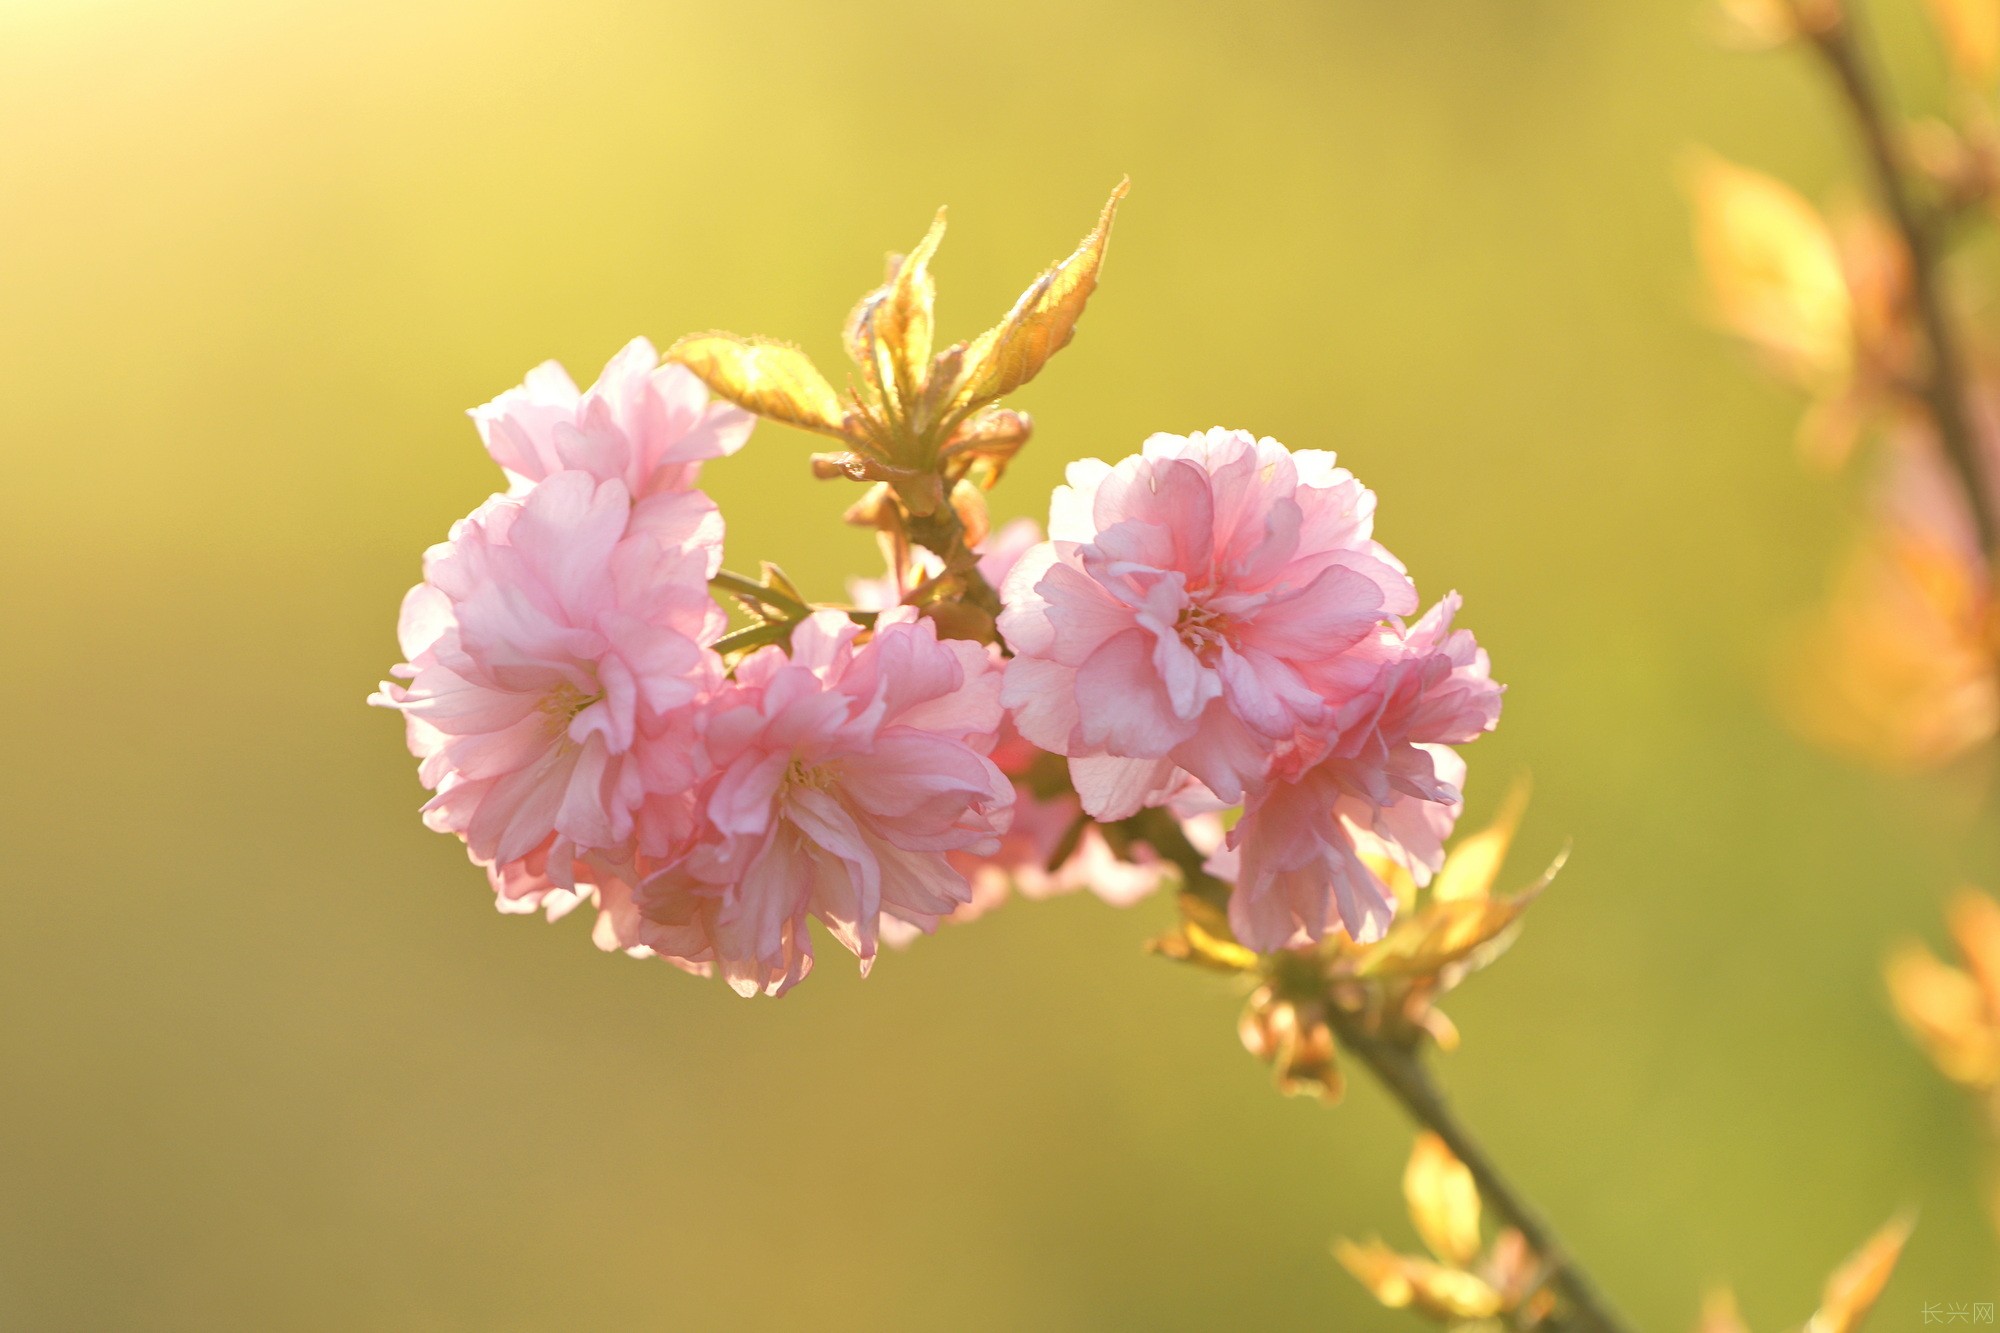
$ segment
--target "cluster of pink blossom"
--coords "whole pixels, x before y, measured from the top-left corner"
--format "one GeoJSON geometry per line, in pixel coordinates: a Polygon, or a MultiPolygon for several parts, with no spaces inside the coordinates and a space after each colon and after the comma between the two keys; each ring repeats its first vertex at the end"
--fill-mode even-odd
{"type": "Polygon", "coordinates": [[[722,974],[743,993],[784,991],[812,966],[807,917],[817,917],[867,965],[885,916],[925,929],[971,896],[950,856],[995,851],[1011,810],[1012,785],[986,756],[1001,725],[999,657],[979,644],[943,640],[910,608],[884,610],[868,638],[840,612],[816,613],[793,631],[789,652],[769,645],[728,668],[714,648],[727,624],[707,585],[720,566],[723,526],[713,503],[694,487],[700,462],[740,449],[753,422],[743,411],[710,402],[698,380],[639,340],[621,352],[587,393],[551,363],[472,416],[510,482],[425,555],[424,581],[407,596],[399,630],[406,659],[373,700],[402,711],[423,782],[436,793],[423,812],[430,828],[459,835],[490,877],[503,910],[561,915],[588,899],[598,907],[598,943],[722,974]]]}
{"type": "Polygon", "coordinates": [[[1386,855],[1426,882],[1459,810],[1463,765],[1448,746],[1469,741],[1497,723],[1500,691],[1470,633],[1451,630],[1455,596],[1409,626],[1418,598],[1403,566],[1371,537],[1374,497],[1324,451],[1299,451],[1234,430],[1184,437],[1158,434],[1114,467],[1092,459],[1073,465],[1052,499],[1048,541],[1021,557],[1007,577],[1000,628],[1013,652],[1002,697],[1023,736],[1066,757],[1084,809],[1098,820],[1120,820],[1154,804],[1244,806],[1210,870],[1232,881],[1231,927],[1244,944],[1265,951],[1315,942],[1336,926],[1365,942],[1386,930],[1395,901],[1363,854],[1386,855]]]}
{"type": "Polygon", "coordinates": [[[721,562],[722,517],[696,485],[701,463],[739,450],[753,421],[636,340],[583,392],[552,362],[471,415],[510,488],[486,501],[428,553],[399,623],[405,660],[371,701],[401,710],[427,788],[426,824],[461,837],[506,911],[559,915],[591,902],[599,945],[722,976],[742,994],[783,993],[811,970],[813,917],[867,969],[879,946],[987,909],[1013,887],[1031,898],[1086,887],[1115,902],[1155,889],[1167,869],[1143,838],[1098,827],[1168,803],[1218,874],[1237,880],[1231,920],[1242,941],[1264,951],[1310,942],[1339,927],[1365,939],[1383,930],[1394,903],[1363,857],[1386,854],[1426,878],[1457,812],[1462,766],[1449,748],[1494,725],[1499,695],[1469,634],[1449,629],[1454,598],[1407,626],[1417,600],[1404,568],[1370,538],[1373,497],[1323,453],[1296,453],[1236,431],[1154,439],[1121,464],[1078,463],[1053,501],[1048,542],[1028,523],[1003,528],[985,547],[981,570],[1003,593],[1006,646],[942,638],[893,581],[853,588],[872,623],[820,609],[791,625],[788,642],[722,657],[727,617],[708,590],[721,562]],[[1241,803],[1244,813],[1225,841],[1216,811],[1241,803]]]}

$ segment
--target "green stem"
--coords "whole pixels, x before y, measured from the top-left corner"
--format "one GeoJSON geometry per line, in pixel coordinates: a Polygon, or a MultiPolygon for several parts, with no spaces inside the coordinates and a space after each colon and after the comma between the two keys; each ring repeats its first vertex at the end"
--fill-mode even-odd
{"type": "Polygon", "coordinates": [[[742,599],[748,600],[784,613],[786,619],[801,620],[811,614],[811,608],[783,593],[747,576],[724,570],[709,578],[710,587],[742,599]]]}
{"type": "Polygon", "coordinates": [[[998,595],[977,568],[976,557],[965,539],[965,528],[957,513],[948,502],[941,502],[929,515],[908,514],[905,519],[906,532],[911,540],[933,552],[965,587],[964,601],[994,617],[998,616],[1002,608],[998,595]]]}

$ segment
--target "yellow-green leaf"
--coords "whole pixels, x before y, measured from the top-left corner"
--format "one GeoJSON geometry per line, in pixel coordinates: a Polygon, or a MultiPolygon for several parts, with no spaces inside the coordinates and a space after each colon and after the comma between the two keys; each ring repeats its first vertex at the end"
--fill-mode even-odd
{"type": "Polygon", "coordinates": [[[928,231],[916,247],[902,261],[871,318],[874,335],[888,351],[900,402],[909,403],[916,400],[931,357],[934,334],[935,283],[927,267],[945,232],[945,210],[941,207],[928,231]]]}
{"type": "Polygon", "coordinates": [[[1471,1173],[1436,1134],[1426,1132],[1418,1136],[1402,1182],[1412,1222],[1425,1243],[1439,1259],[1460,1269],[1469,1266],[1480,1252],[1480,1197],[1471,1173]]]}
{"type": "Polygon", "coordinates": [[[842,405],[836,392],[801,349],[774,340],[745,337],[721,331],[684,336],[670,348],[665,359],[687,366],[714,393],[762,417],[841,438],[847,438],[842,405]]]}
{"type": "Polygon", "coordinates": [[[1488,897],[1506,856],[1528,801],[1529,784],[1521,779],[1510,791],[1493,823],[1483,830],[1456,842],[1432,883],[1432,898],[1438,902],[1488,897]]]}
{"type": "Polygon", "coordinates": [[[1027,383],[1070,341],[1085,305],[1097,283],[1118,204],[1129,188],[1129,180],[1120,182],[1102,211],[1096,226],[1072,255],[1041,275],[1018,300],[1001,322],[978,337],[966,351],[951,404],[960,413],[997,399],[1027,383]]]}

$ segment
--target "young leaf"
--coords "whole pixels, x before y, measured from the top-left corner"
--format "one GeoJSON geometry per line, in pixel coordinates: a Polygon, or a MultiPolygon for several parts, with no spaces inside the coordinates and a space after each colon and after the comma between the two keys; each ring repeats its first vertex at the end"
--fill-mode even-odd
{"type": "Polygon", "coordinates": [[[1492,824],[1485,829],[1456,843],[1433,880],[1432,896],[1435,901],[1443,902],[1487,897],[1505,859],[1528,800],[1528,785],[1522,780],[1511,790],[1492,824]]]}
{"type": "Polygon", "coordinates": [[[1027,289],[1000,323],[979,336],[966,351],[951,404],[956,412],[965,412],[997,399],[1030,381],[1071,339],[1086,302],[1097,284],[1117,205],[1129,189],[1129,179],[1115,188],[1095,227],[1072,255],[1044,273],[1027,289]]]}
{"type": "Polygon", "coordinates": [[[1468,1268],[1480,1252],[1480,1196],[1470,1171],[1455,1157],[1443,1140],[1431,1132],[1418,1136],[1404,1176],[1403,1187],[1411,1218],[1420,1236],[1438,1258],[1457,1268],[1468,1268]]]}
{"type": "Polygon", "coordinates": [[[846,439],[843,410],[837,394],[803,351],[790,345],[764,338],[748,338],[721,331],[686,335],[669,348],[665,359],[686,366],[714,393],[764,418],[846,439]]]}
{"type": "Polygon", "coordinates": [[[946,227],[945,210],[941,207],[926,234],[899,266],[870,318],[873,335],[889,352],[899,399],[906,404],[914,401],[922,388],[921,379],[930,362],[934,335],[935,284],[927,265],[938,248],[946,227]]]}
{"type": "Polygon", "coordinates": [[[1806,1326],[1805,1333],[1852,1333],[1861,1326],[1892,1275],[1915,1222],[1906,1215],[1893,1220],[1877,1232],[1828,1279],[1820,1307],[1806,1326]]]}

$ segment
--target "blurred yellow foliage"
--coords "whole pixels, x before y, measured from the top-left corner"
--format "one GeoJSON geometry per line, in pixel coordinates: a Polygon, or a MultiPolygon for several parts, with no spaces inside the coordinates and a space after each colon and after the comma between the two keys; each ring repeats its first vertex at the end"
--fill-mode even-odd
{"type": "Polygon", "coordinates": [[[1913,1037],[1947,1078],[1973,1091],[1990,1094],[2000,1085],[2000,902],[1969,888],[1958,895],[1948,911],[1948,925],[1965,968],[1951,966],[1914,941],[1893,952],[1886,966],[1886,979],[1896,1012],[1913,1037]]]}
{"type": "Polygon", "coordinates": [[[1409,1308],[1447,1323],[1503,1319],[1516,1326],[1533,1326],[1552,1311],[1555,1298],[1543,1287],[1544,1265],[1514,1228],[1503,1228],[1482,1258],[1479,1197],[1470,1173],[1438,1136],[1428,1133],[1418,1136],[1404,1178],[1404,1193],[1413,1223],[1434,1258],[1401,1254],[1377,1239],[1361,1244],[1342,1238],[1334,1242],[1335,1257],[1386,1307],[1409,1308]]]}
{"type": "Polygon", "coordinates": [[[1833,235],[1821,213],[1788,184],[1705,151],[1690,158],[1685,178],[1694,206],[1695,241],[1720,321],[1771,359],[1787,375],[1811,388],[1842,380],[1852,365],[1853,305],[1833,235]]]}
{"type": "Polygon", "coordinates": [[[1882,526],[1849,558],[1826,608],[1801,623],[1787,647],[1782,674],[1785,707],[1796,727],[1818,742],[1892,769],[1915,769],[1943,764],[1991,738],[2000,724],[2000,689],[1992,643],[1991,609],[1982,573],[1948,543],[1914,528],[1882,526]]]}
{"type": "Polygon", "coordinates": [[[1953,70],[1975,85],[1988,85],[2000,69],[2000,0],[1925,0],[1953,70]]]}
{"type": "Polygon", "coordinates": [[[1852,1333],[1861,1327],[1894,1272],[1915,1223],[1907,1216],[1894,1219],[1873,1234],[1847,1261],[1830,1276],[1823,1292],[1820,1307],[1806,1325],[1805,1333],[1852,1333]]]}
{"type": "Polygon", "coordinates": [[[1718,322],[1749,344],[1776,373],[1813,397],[1797,436],[1803,457],[1820,466],[1837,467],[1847,459],[1864,429],[1909,389],[1920,343],[1910,319],[1911,283],[1908,252],[1896,233],[1879,215],[1862,208],[1846,210],[1834,225],[1789,185],[1705,151],[1693,155],[1683,173],[1694,207],[1695,241],[1718,322]]]}
{"type": "MultiPolygon", "coordinates": [[[[1866,1240],[1863,1245],[1832,1273],[1824,1287],[1820,1305],[1804,1327],[1801,1333],[1854,1333],[1861,1328],[1895,1270],[1915,1222],[1907,1214],[1891,1220],[1866,1240]]],[[[1709,1293],[1694,1333],[1748,1333],[1731,1292],[1723,1288],[1709,1293]]]]}

